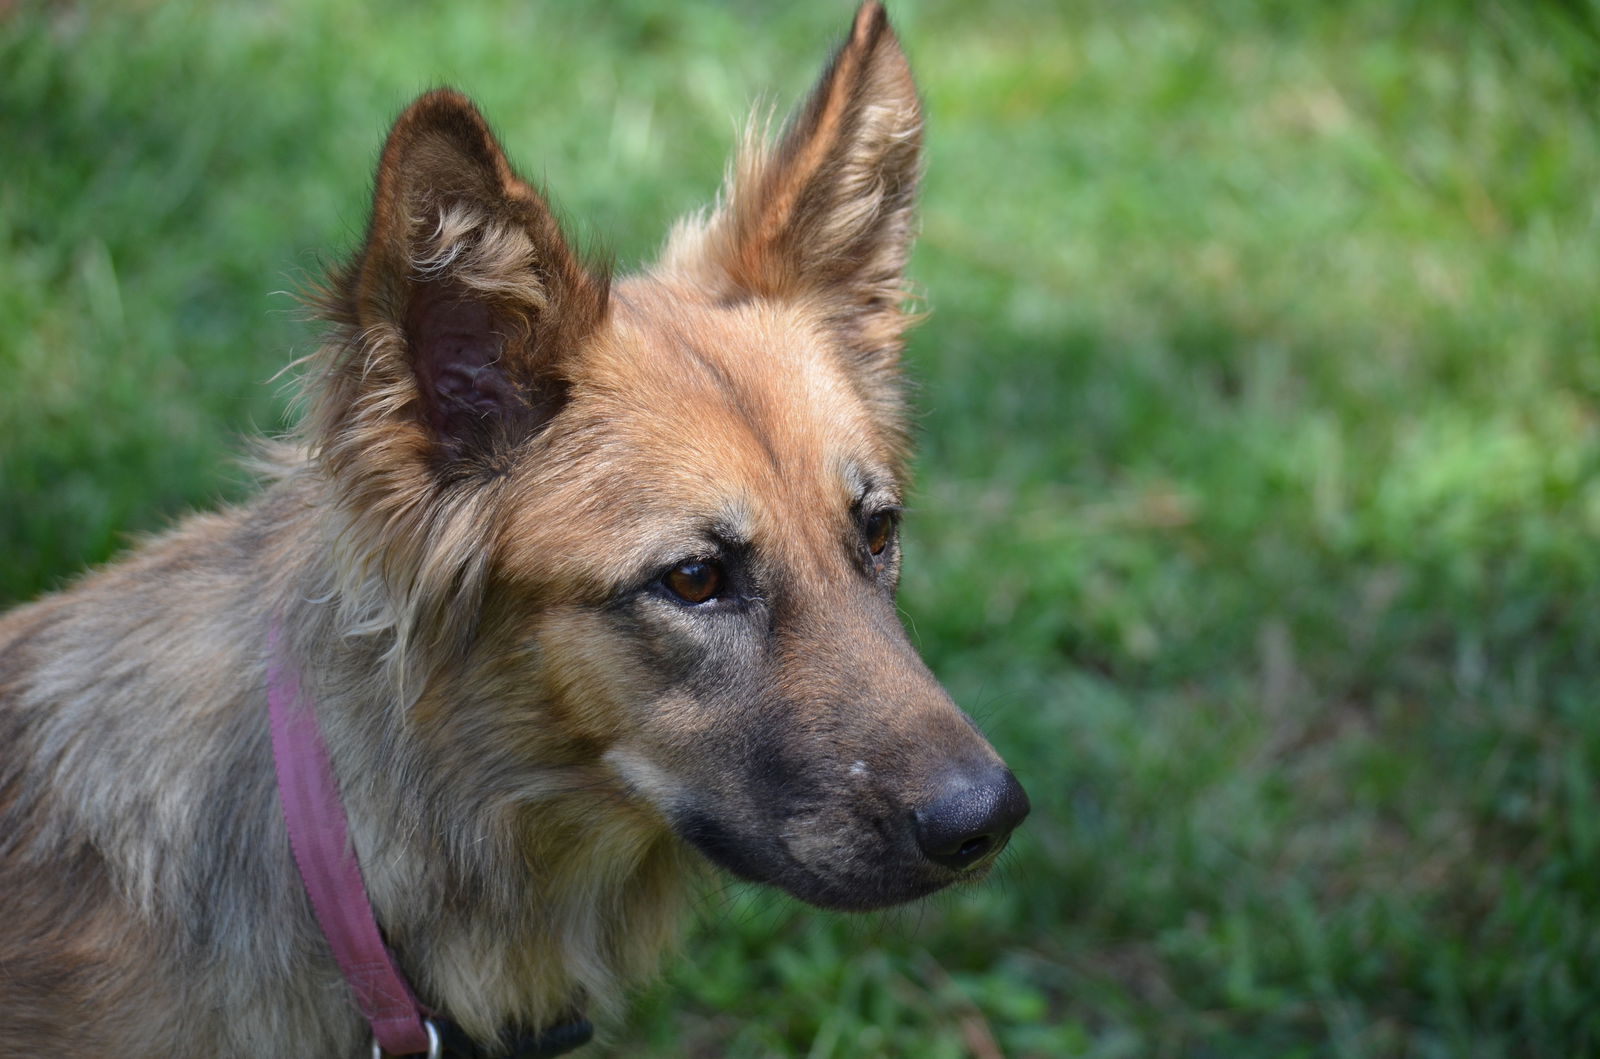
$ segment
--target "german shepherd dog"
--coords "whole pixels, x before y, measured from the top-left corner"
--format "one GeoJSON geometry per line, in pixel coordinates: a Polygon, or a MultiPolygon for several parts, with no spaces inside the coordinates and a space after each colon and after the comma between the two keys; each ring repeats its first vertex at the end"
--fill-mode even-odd
{"type": "Polygon", "coordinates": [[[325,738],[368,896],[389,948],[419,998],[492,1056],[506,1049],[507,1027],[546,1027],[577,1011],[606,1015],[671,945],[683,895],[703,860],[823,908],[867,911],[982,876],[1029,807],[1020,785],[909,645],[895,606],[908,435],[899,365],[922,138],[922,108],[905,58],[880,5],[869,0],[808,99],[775,139],[750,136],[714,209],[678,223],[653,267],[614,281],[573,251],[541,193],[515,174],[481,114],[455,91],[430,91],[400,115],[382,152],[364,244],[313,294],[329,337],[303,367],[306,413],[296,435],[265,448],[266,486],[245,505],[191,518],[67,589],[0,618],[0,1056],[364,1057],[372,1040],[320,929],[285,833],[268,720],[269,668],[292,665],[325,738]]]}

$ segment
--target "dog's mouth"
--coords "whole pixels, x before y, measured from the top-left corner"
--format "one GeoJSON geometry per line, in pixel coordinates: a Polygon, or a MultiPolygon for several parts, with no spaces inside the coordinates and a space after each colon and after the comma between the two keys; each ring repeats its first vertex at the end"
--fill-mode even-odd
{"type": "Polygon", "coordinates": [[[923,780],[893,786],[868,780],[872,771],[860,762],[845,771],[855,781],[847,794],[813,780],[827,769],[798,767],[774,769],[778,755],[768,754],[755,791],[724,774],[718,782],[687,783],[671,775],[648,755],[615,747],[606,758],[632,794],[656,806],[679,837],[716,865],[742,879],[779,888],[807,903],[831,910],[868,911],[917,900],[953,884],[979,881],[988,873],[1031,808],[1027,796],[1008,769],[994,756],[938,768],[936,783],[923,780]]]}
{"type": "Polygon", "coordinates": [[[680,837],[721,868],[747,881],[773,886],[808,904],[834,911],[868,912],[921,899],[953,884],[979,881],[986,876],[1008,843],[1010,834],[982,837],[955,864],[938,862],[918,847],[914,825],[908,824],[899,836],[879,825],[862,835],[796,832],[793,826],[766,831],[762,837],[750,838],[739,834],[707,813],[689,813],[678,819],[675,828],[680,837]]]}

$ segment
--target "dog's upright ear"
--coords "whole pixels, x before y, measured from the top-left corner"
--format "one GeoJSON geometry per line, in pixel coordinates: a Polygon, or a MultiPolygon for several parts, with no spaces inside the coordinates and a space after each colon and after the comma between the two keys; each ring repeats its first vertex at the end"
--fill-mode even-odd
{"type": "Polygon", "coordinates": [[[707,219],[683,223],[674,233],[661,264],[666,271],[685,274],[726,301],[749,297],[804,299],[818,307],[865,369],[893,367],[907,321],[903,273],[914,234],[914,205],[921,164],[923,114],[910,68],[880,2],[867,0],[857,12],[850,34],[775,146],[767,147],[753,135],[736,162],[718,209],[707,219]]]}
{"type": "Polygon", "coordinates": [[[347,333],[344,353],[315,384],[313,443],[331,463],[366,462],[382,450],[393,458],[409,451],[449,478],[471,466],[495,466],[500,454],[545,424],[565,399],[560,362],[604,319],[608,281],[587,268],[566,241],[545,199],[514,172],[484,119],[464,96],[442,89],[420,97],[397,119],[381,155],[367,236],[360,254],[326,291],[324,309],[347,333]]]}

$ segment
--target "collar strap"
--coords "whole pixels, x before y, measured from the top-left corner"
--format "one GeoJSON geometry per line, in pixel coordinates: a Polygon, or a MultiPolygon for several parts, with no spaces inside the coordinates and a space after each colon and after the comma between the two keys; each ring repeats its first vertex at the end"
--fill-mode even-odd
{"type": "Polygon", "coordinates": [[[487,1052],[452,1023],[444,1020],[437,1020],[443,1045],[443,1054],[454,1059],[551,1059],[565,1054],[589,1042],[593,1035],[593,1026],[588,1020],[578,1016],[574,1016],[543,1031],[514,1034],[508,1051],[501,1053],[487,1052]]]}
{"type": "Polygon", "coordinates": [[[428,1054],[430,1043],[423,1010],[381,936],[349,835],[347,818],[314,708],[301,691],[299,674],[280,652],[280,624],[275,619],[269,633],[268,700],[277,782],[294,858],[320,926],[378,1046],[392,1055],[428,1054]]]}

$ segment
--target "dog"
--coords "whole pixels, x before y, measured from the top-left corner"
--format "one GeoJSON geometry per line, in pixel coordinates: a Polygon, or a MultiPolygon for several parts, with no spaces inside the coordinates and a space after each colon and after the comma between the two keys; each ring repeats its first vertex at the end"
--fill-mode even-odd
{"type": "Polygon", "coordinates": [[[1024,790],[910,646],[895,607],[908,454],[907,410],[900,369],[924,117],[906,59],[881,6],[868,0],[807,100],[776,137],[749,136],[714,207],[675,225],[656,264],[616,281],[573,249],[542,193],[516,175],[480,112],[453,90],[429,91],[400,115],[380,155],[369,225],[357,254],[312,293],[329,337],[301,366],[306,414],[290,437],[263,446],[261,491],[239,507],[191,517],[112,564],[0,620],[0,1055],[350,1057],[379,1052],[286,823],[274,698],[283,687],[320,735],[372,922],[420,1009],[449,1026],[451,1055],[555,1054],[543,1032],[579,1015],[610,1016],[671,947],[683,901],[705,862],[826,909],[875,910],[982,876],[1029,809],[1024,790]]]}

